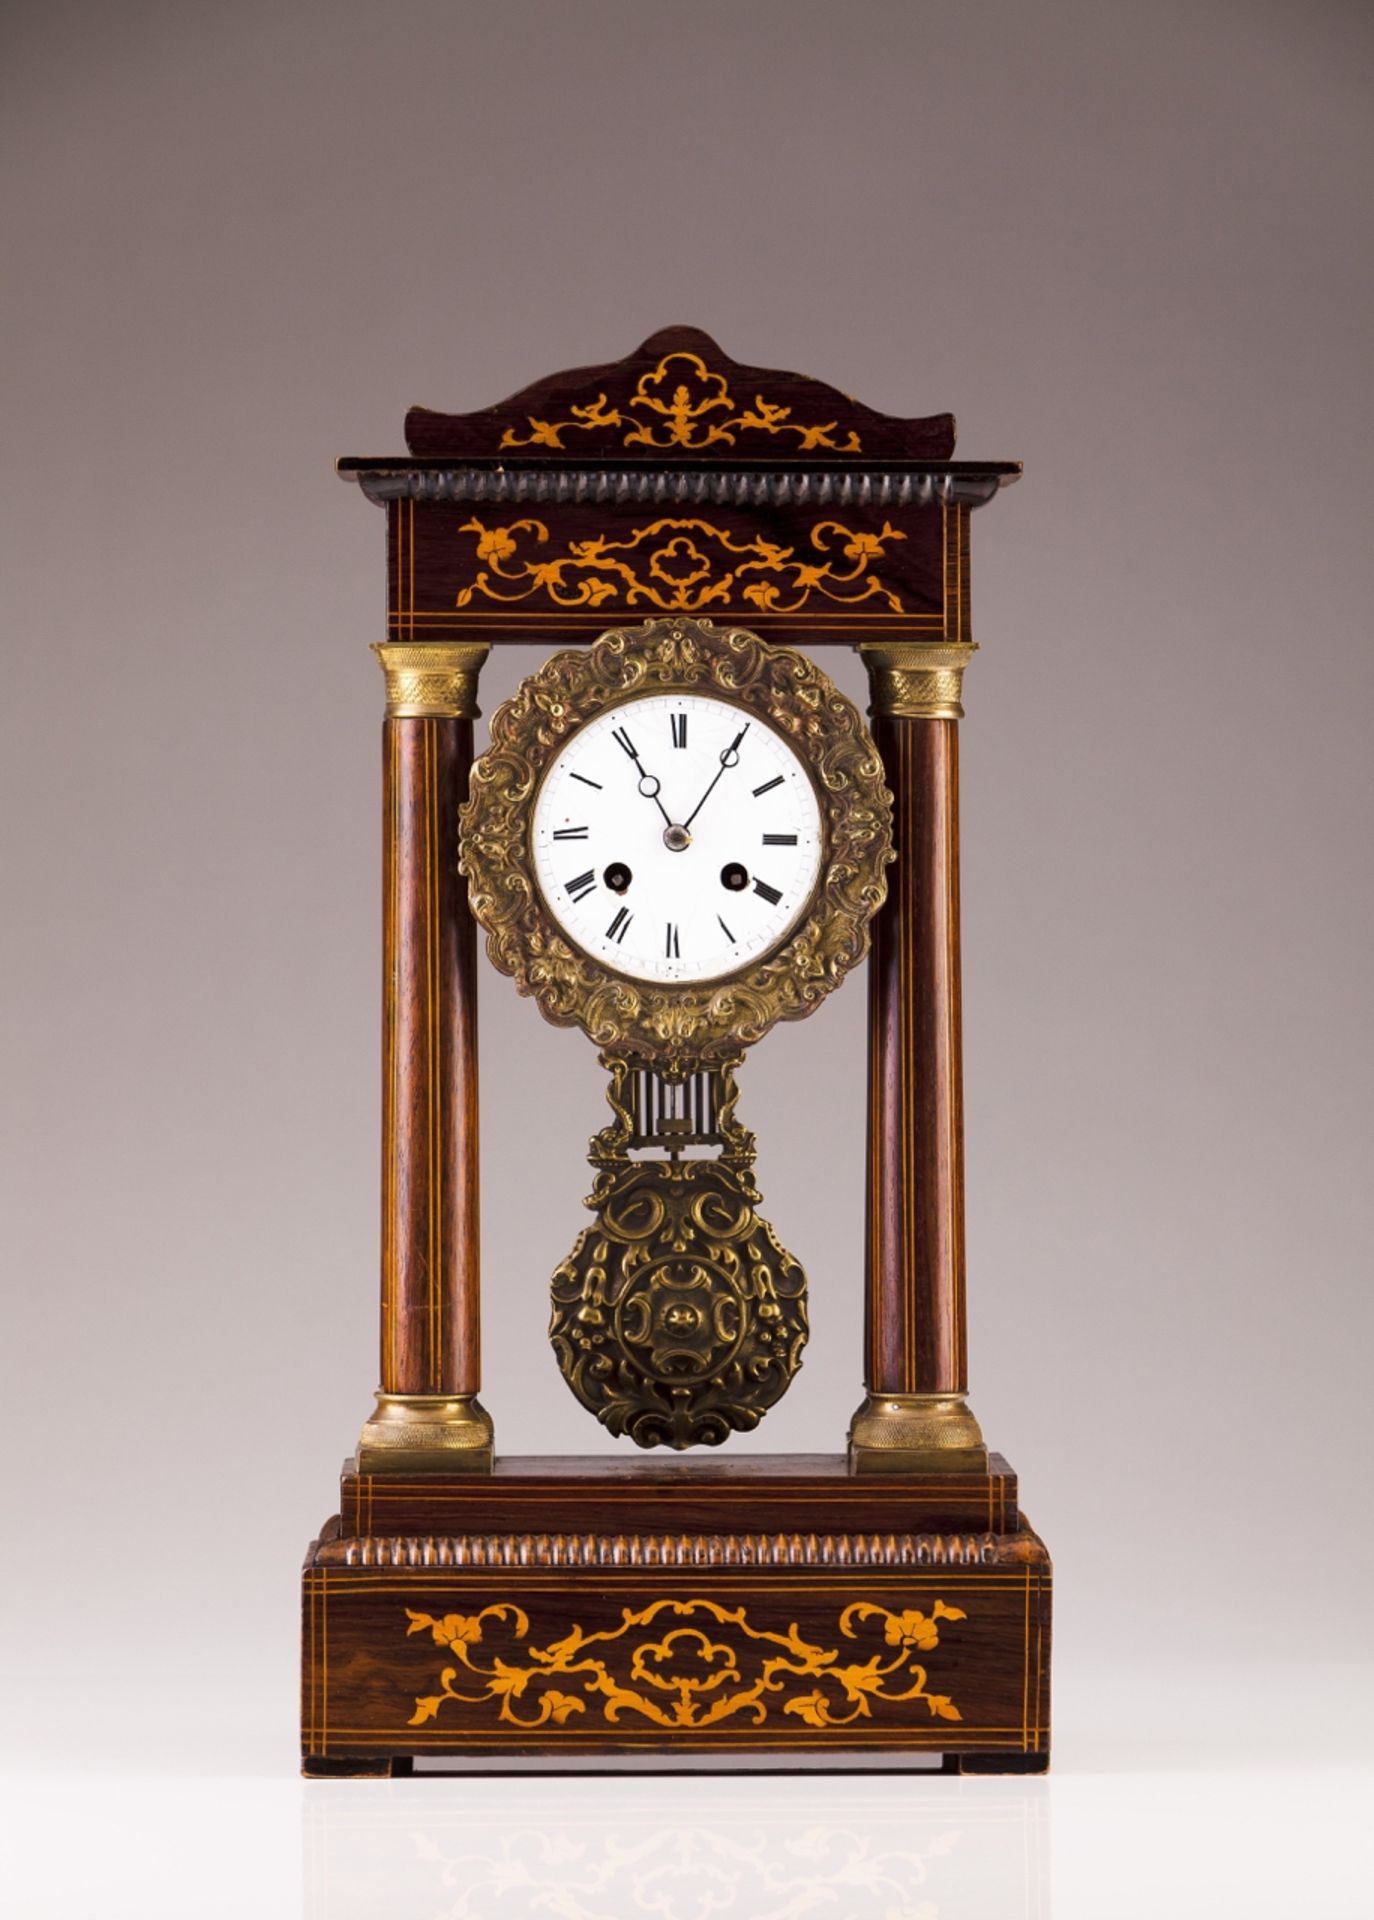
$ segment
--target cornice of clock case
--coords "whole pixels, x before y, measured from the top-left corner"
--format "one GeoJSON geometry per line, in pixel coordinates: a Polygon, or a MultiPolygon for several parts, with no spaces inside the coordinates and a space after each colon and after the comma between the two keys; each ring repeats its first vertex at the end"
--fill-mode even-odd
{"type": "Polygon", "coordinates": [[[943,504],[979,508],[1021,475],[1020,463],[949,463],[793,470],[666,465],[633,469],[601,464],[557,468],[504,462],[464,464],[380,459],[339,461],[340,476],[357,483],[367,498],[380,506],[401,499],[427,504],[490,502],[516,504],[818,506],[928,507],[943,504]]]}

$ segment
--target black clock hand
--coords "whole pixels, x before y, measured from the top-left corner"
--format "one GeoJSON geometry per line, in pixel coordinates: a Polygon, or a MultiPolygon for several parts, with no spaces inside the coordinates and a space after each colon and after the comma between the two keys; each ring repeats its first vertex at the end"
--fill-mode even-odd
{"type": "Polygon", "coordinates": [[[613,737],[631,759],[639,774],[638,789],[641,794],[654,800],[667,826],[671,827],[673,823],[660,797],[660,781],[645,770],[627,732],[621,727],[614,731],[613,737]]]}
{"type": "Polygon", "coordinates": [[[685,829],[690,826],[724,772],[728,768],[738,764],[738,746],[752,723],[746,723],[727,748],[720,753],[720,766],[697,805],[683,824],[685,829]]]}

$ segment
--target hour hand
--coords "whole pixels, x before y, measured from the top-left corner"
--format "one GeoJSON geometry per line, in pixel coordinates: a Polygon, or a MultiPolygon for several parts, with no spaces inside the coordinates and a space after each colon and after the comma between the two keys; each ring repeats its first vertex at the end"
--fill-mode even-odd
{"type": "Polygon", "coordinates": [[[666,825],[671,827],[673,823],[660,797],[660,783],[657,777],[646,771],[626,729],[617,727],[613,732],[614,738],[634,764],[638,773],[638,791],[645,797],[653,799],[657,805],[666,825]]]}

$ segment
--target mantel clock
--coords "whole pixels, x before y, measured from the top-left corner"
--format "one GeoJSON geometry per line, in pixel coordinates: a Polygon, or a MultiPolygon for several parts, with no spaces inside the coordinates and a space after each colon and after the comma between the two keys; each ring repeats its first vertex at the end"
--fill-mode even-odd
{"type": "Polygon", "coordinates": [[[969,657],[969,515],[1020,474],[1017,464],[955,461],[952,418],[894,419],[801,376],[737,365],[704,333],[674,327],[616,364],[555,375],[478,414],[410,413],[407,457],[346,459],[340,469],[386,510],[389,571],[383,797],[384,994],[381,1389],[304,1573],[302,1748],[308,1775],[686,1763],[1037,1772],[1048,1765],[1050,1561],[966,1401],[956,736],[969,657]],[[580,1027],[598,1056],[609,1119],[591,1138],[591,1216],[552,1273],[550,1344],[567,1387],[628,1455],[551,1460],[498,1452],[479,1390],[477,999],[479,929],[490,961],[553,1023],[580,1027]],[[792,1382],[807,1340],[807,1274],[763,1215],[737,1075],[776,1022],[804,1018],[865,959],[869,1005],[865,1323],[854,1339],[864,1389],[844,1448],[792,1456],[730,1453],[730,1435],[755,1428],[792,1382]],[[554,646],[491,720],[489,746],[473,763],[478,677],[491,646],[554,646]],[[871,726],[810,655],[832,644],[856,646],[869,670],[871,726]]]}

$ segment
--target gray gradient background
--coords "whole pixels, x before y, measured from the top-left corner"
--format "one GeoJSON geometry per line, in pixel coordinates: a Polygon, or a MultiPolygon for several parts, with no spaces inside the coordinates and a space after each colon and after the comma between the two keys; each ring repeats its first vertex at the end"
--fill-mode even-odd
{"type": "MultiPolygon", "coordinates": [[[[7,1723],[13,1761],[293,1769],[296,1570],[375,1385],[379,778],[384,520],[330,474],[337,453],[401,451],[405,405],[481,406],[554,368],[616,357],[668,322],[703,325],[739,360],[804,369],[892,412],[956,411],[963,456],[1025,459],[1026,479],[974,520],[974,663],[962,747],[972,1401],[1056,1555],[1060,1759],[1065,1766],[1333,1750],[1368,1679],[1370,1271],[1370,343],[1371,13],[1356,5],[619,4],[12,5],[0,49],[4,238],[4,1205],[7,1723]]],[[[483,977],[486,1398],[507,1451],[611,1448],[562,1387],[544,1341],[547,1275],[581,1226],[585,1140],[603,1111],[593,1052],[483,977]]],[[[814,1334],[803,1376],[746,1450],[838,1446],[860,1389],[862,983],[762,1045],[743,1078],[770,1217],[813,1274],[814,1334]]],[[[483,680],[488,712],[545,650],[502,653],[483,680]]],[[[854,658],[830,652],[840,682],[862,695],[854,658]]]]}

